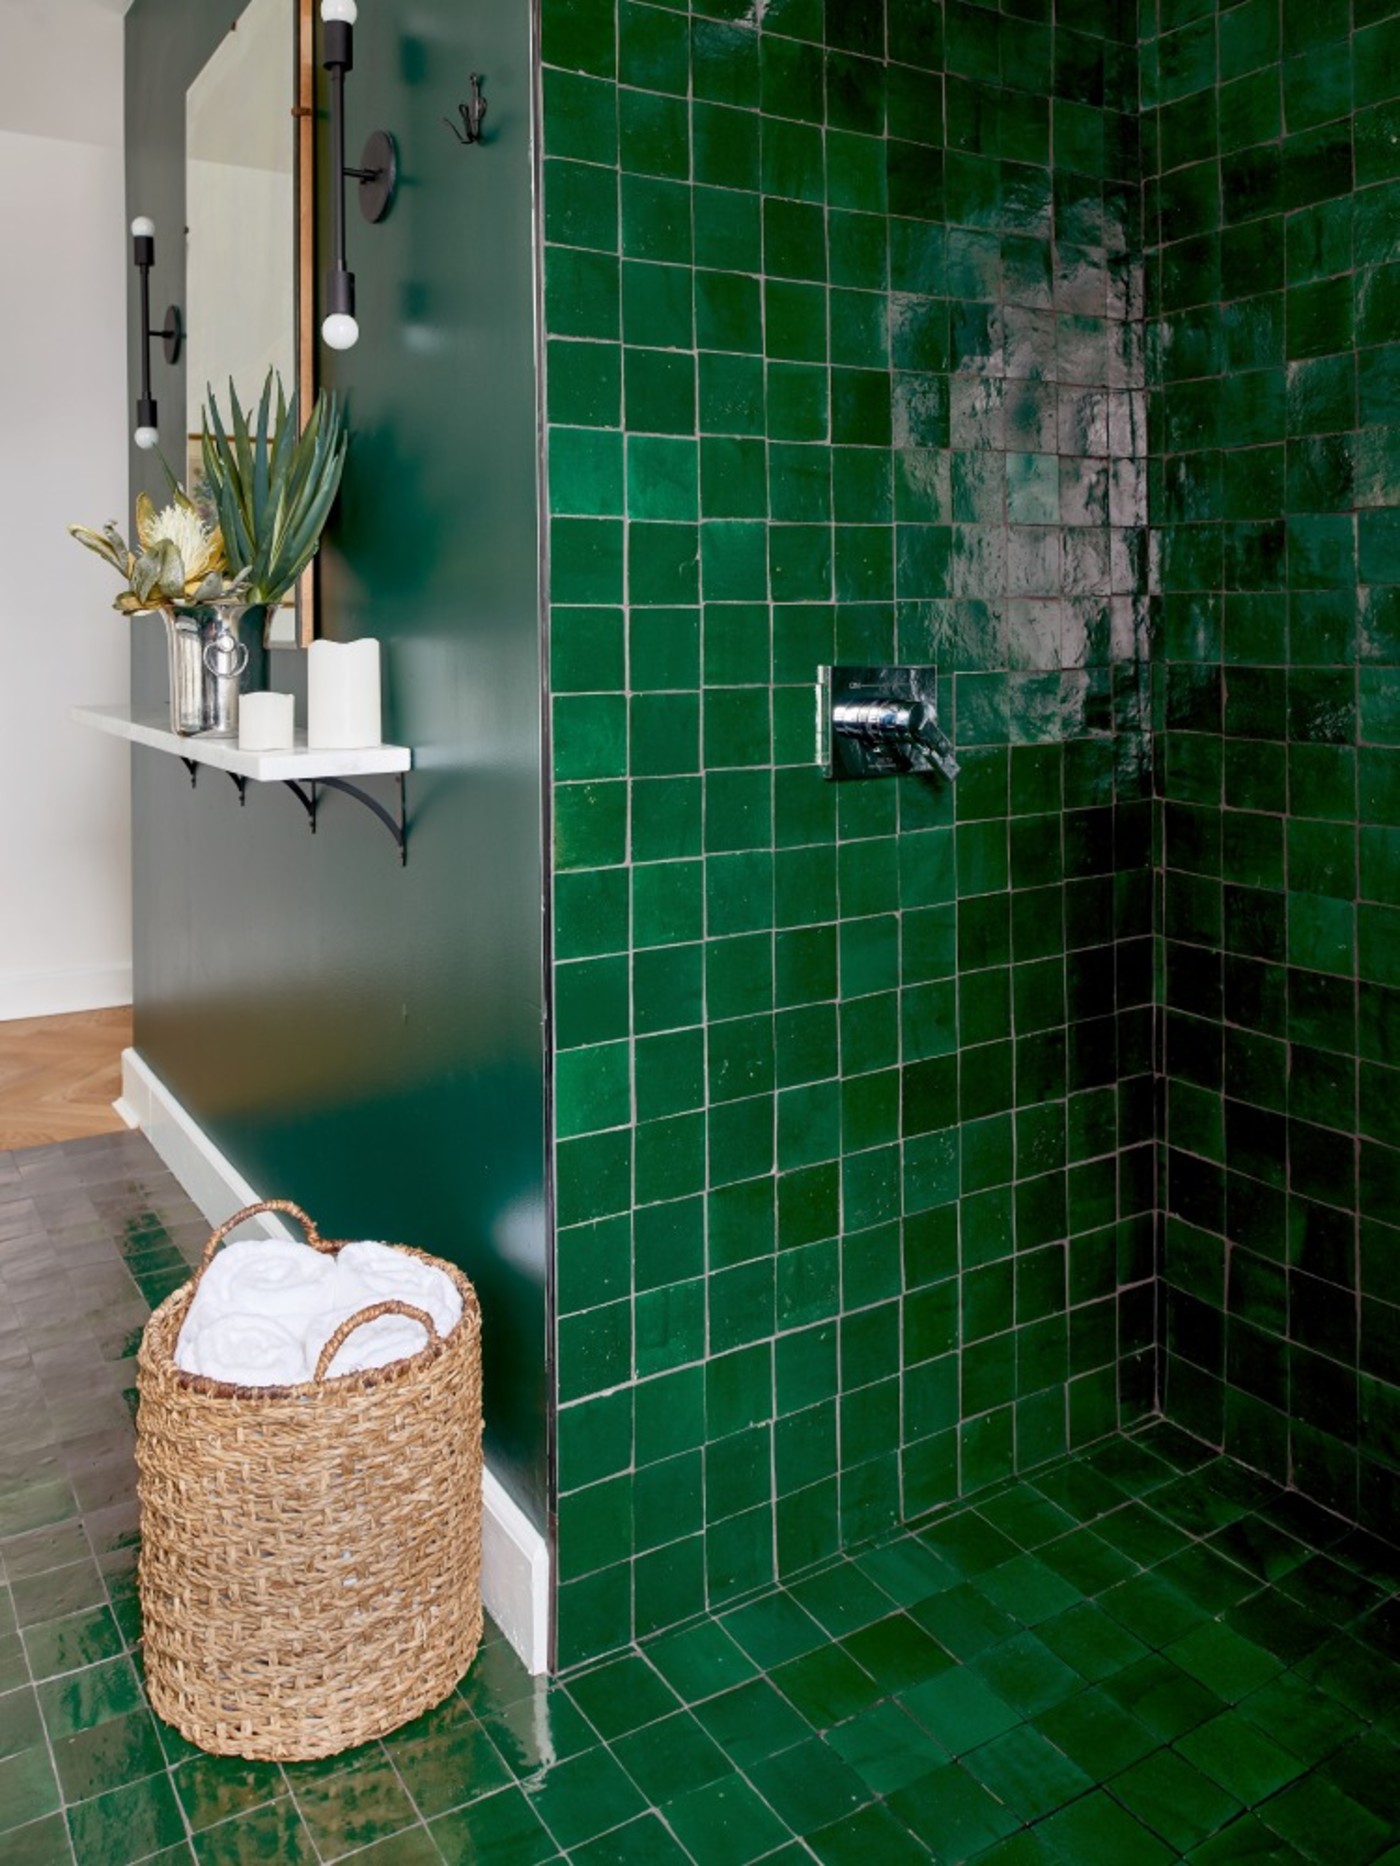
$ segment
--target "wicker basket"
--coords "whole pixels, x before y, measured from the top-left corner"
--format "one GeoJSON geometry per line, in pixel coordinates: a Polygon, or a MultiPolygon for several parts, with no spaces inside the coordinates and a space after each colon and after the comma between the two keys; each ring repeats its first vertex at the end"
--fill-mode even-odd
{"type": "Polygon", "coordinates": [[[317,1251],[338,1251],[295,1205],[277,1200],[250,1206],[212,1233],[195,1278],[162,1302],[148,1323],[138,1360],[137,1452],[141,1542],[138,1574],[147,1687],[154,1711],[206,1752],[269,1760],[318,1759],[384,1734],[442,1701],[467,1669],[480,1639],[481,1464],[480,1314],[472,1286],[452,1265],[412,1252],[450,1277],[463,1298],[463,1320],[443,1339],[425,1313],[394,1301],[376,1303],[342,1325],[323,1349],[313,1381],[282,1388],[243,1388],[177,1370],[174,1347],[199,1281],[225,1235],[262,1210],[291,1213],[317,1251]],[[429,1345],[413,1357],[373,1370],[326,1379],[335,1352],[354,1328],[385,1313],[408,1313],[428,1326],[429,1345]]]}

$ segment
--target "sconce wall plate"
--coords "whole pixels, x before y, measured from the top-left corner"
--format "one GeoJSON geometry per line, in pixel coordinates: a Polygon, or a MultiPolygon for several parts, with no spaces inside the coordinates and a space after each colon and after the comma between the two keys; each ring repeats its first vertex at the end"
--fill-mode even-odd
{"type": "Polygon", "coordinates": [[[362,217],[370,224],[378,223],[389,211],[395,198],[398,175],[398,161],[396,144],[391,134],[381,129],[371,132],[363,147],[360,168],[345,171],[358,178],[358,200],[362,217]]]}

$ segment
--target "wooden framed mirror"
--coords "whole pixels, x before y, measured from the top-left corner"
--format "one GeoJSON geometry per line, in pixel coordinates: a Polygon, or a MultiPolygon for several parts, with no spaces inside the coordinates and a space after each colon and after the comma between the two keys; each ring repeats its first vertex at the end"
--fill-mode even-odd
{"type": "MultiPolygon", "coordinates": [[[[245,405],[256,403],[269,367],[278,370],[289,394],[296,388],[304,421],[315,396],[315,0],[247,0],[187,91],[185,116],[187,389],[185,476],[192,490],[199,486],[202,409],[211,384],[226,414],[230,378],[245,405]]],[[[288,598],[268,615],[267,639],[269,647],[307,647],[315,635],[314,564],[288,598]]]]}

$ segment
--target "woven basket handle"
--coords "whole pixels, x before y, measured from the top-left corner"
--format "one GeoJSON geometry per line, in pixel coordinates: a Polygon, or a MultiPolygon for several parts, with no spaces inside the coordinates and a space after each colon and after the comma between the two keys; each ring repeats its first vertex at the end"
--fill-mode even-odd
{"type": "Polygon", "coordinates": [[[399,1314],[423,1325],[431,1342],[440,1338],[435,1322],[428,1312],[398,1299],[387,1299],[375,1303],[359,1311],[342,1322],[326,1343],[317,1361],[314,1378],[318,1382],[325,1378],[329,1368],[340,1348],[353,1332],[362,1326],[389,1314],[399,1314]]]}
{"type": "Polygon", "coordinates": [[[197,1289],[219,1246],[230,1233],[250,1218],[265,1212],[282,1212],[294,1217],[305,1233],[306,1243],[319,1252],[333,1255],[340,1249],[339,1243],[321,1238],[314,1221],[295,1203],[282,1199],[272,1199],[247,1206],[229,1218],[211,1234],[193,1279],[193,1289],[197,1289]]]}

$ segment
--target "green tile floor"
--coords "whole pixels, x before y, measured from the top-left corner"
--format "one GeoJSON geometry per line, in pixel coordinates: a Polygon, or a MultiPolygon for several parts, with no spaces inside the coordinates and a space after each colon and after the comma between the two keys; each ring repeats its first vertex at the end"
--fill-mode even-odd
{"type": "Polygon", "coordinates": [[[589,1866],[928,1860],[1150,1866],[1159,1861],[1400,1862],[1400,1555],[1161,1424],[1105,1442],[753,1600],[551,1684],[530,1680],[494,1633],[452,1699],[394,1737],[322,1764],[281,1767],[206,1758],[153,1718],[143,1699],[135,1602],[130,1405],[135,1343],[147,1306],[178,1282],[203,1233],[197,1216],[138,1136],[0,1156],[0,1855],[5,1866],[121,1866],[144,1859],[218,1866],[359,1859],[369,1866],[570,1860],[589,1866]]]}

